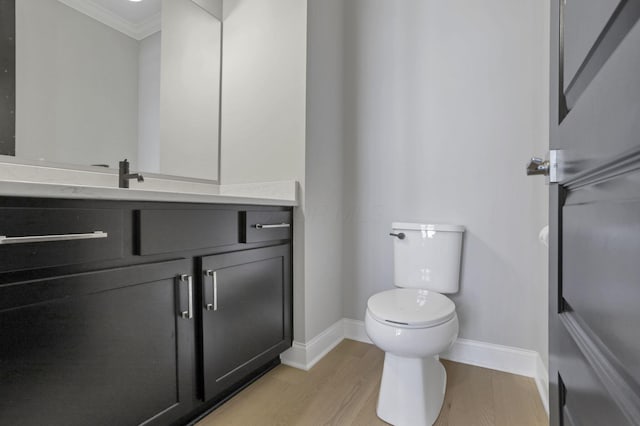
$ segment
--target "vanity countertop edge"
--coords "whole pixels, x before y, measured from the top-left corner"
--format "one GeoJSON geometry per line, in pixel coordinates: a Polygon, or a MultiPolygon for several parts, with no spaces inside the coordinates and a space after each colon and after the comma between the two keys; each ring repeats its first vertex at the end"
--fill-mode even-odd
{"type": "Polygon", "coordinates": [[[219,185],[219,194],[191,192],[174,192],[154,189],[150,190],[137,188],[127,189],[108,187],[32,182],[0,180],[0,196],[45,198],[135,201],[182,202],[193,203],[226,204],[243,204],[281,206],[298,206],[296,195],[297,182],[293,181],[270,183],[242,184],[236,185],[219,185]],[[262,195],[260,190],[268,187],[272,190],[265,190],[269,195],[262,195]],[[273,191],[274,184],[278,186],[278,190],[273,191]]]}

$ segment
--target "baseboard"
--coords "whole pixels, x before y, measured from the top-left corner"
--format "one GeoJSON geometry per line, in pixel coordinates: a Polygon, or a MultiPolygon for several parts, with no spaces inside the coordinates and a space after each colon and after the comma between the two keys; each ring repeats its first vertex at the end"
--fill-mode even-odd
{"type": "MultiPolygon", "coordinates": [[[[462,363],[534,378],[543,405],[548,414],[548,374],[540,355],[535,351],[459,338],[447,352],[441,354],[441,358],[462,363]]],[[[363,321],[345,318],[338,321],[307,343],[294,342],[292,348],[281,355],[282,363],[306,371],[311,368],[325,355],[345,338],[370,344],[372,343],[366,333],[363,321]]]]}
{"type": "Polygon", "coordinates": [[[293,342],[292,348],[280,355],[281,362],[286,365],[307,371],[311,368],[330,351],[341,342],[344,338],[343,320],[340,320],[306,343],[293,342]]]}
{"type": "Polygon", "coordinates": [[[541,357],[538,354],[536,366],[536,376],[534,377],[535,381],[541,400],[546,411],[547,415],[549,415],[549,381],[548,372],[541,357]]]}
{"type": "Polygon", "coordinates": [[[372,342],[369,338],[365,330],[365,326],[363,321],[356,320],[344,318],[343,320],[344,333],[344,337],[348,339],[353,340],[359,341],[365,343],[372,344],[372,342]]]}

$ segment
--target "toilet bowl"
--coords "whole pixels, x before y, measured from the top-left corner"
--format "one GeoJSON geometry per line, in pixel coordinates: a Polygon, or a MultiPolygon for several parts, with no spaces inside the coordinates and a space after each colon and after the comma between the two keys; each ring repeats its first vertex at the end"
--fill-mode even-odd
{"type": "Polygon", "coordinates": [[[446,386],[446,371],[436,356],[450,347],[458,336],[458,320],[453,303],[446,296],[424,290],[404,289],[395,289],[374,295],[369,301],[365,317],[365,329],[373,343],[385,352],[385,356],[381,386],[377,407],[377,416],[386,422],[397,426],[432,425],[438,417],[444,398],[446,386]],[[398,305],[394,316],[393,304],[400,302],[400,306],[405,302],[404,309],[398,305]],[[435,303],[419,304],[426,299],[430,302],[432,297],[436,299],[435,303]],[[381,311],[379,306],[388,301],[387,309],[381,311]],[[411,309],[409,302],[412,297],[416,308],[411,309]]]}
{"type": "Polygon", "coordinates": [[[369,298],[365,315],[365,329],[372,342],[385,352],[385,357],[376,414],[386,422],[396,426],[413,426],[432,425],[436,420],[443,404],[446,386],[446,371],[437,356],[451,346],[458,336],[458,320],[454,303],[442,293],[454,293],[458,291],[460,260],[463,227],[452,225],[394,223],[392,227],[394,239],[394,284],[399,287],[375,294],[369,298]]]}

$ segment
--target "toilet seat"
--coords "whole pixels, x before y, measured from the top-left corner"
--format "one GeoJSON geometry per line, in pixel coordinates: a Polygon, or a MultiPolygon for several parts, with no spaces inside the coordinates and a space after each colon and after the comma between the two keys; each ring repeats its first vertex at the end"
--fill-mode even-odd
{"type": "Polygon", "coordinates": [[[423,289],[414,289],[399,288],[377,293],[368,299],[367,307],[372,317],[379,322],[396,327],[405,328],[429,328],[445,323],[456,316],[454,303],[444,295],[423,289]]]}

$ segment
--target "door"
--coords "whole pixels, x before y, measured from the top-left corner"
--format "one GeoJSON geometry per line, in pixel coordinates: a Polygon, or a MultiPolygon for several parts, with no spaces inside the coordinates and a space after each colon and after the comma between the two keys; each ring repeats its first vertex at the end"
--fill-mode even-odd
{"type": "Polygon", "coordinates": [[[213,399],[252,372],[275,358],[291,346],[291,244],[210,256],[202,258],[202,350],[204,397],[208,401],[213,399]]]}
{"type": "Polygon", "coordinates": [[[0,425],[109,425],[170,424],[192,409],[194,364],[194,320],[188,318],[189,293],[188,280],[181,280],[179,275],[191,272],[191,261],[179,260],[5,285],[0,287],[0,425]]]}
{"type": "Polygon", "coordinates": [[[640,24],[640,0],[553,0],[551,22],[551,149],[559,151],[559,183],[550,187],[550,403],[551,425],[640,425],[640,24]]]}

